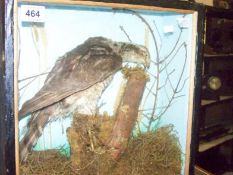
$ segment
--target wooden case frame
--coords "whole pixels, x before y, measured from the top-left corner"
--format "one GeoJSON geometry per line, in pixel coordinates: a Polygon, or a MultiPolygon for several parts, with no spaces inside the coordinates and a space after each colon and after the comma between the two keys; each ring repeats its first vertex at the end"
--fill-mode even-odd
{"type": "Polygon", "coordinates": [[[201,69],[203,44],[204,18],[204,6],[189,2],[183,2],[171,0],[159,0],[155,1],[145,0],[142,1],[138,0],[118,0],[114,1],[110,0],[79,1],[63,0],[5,0],[0,3],[1,10],[0,15],[1,28],[0,29],[0,39],[2,44],[0,46],[0,53],[1,57],[0,62],[0,90],[0,108],[1,112],[0,117],[0,174],[4,175],[7,174],[19,174],[18,135],[18,110],[17,77],[17,40],[17,7],[18,2],[24,2],[29,4],[44,3],[70,5],[88,5],[104,7],[121,8],[128,8],[152,10],[178,12],[192,14],[196,18],[197,24],[193,24],[197,29],[193,35],[193,40],[195,46],[197,47],[192,49],[192,64],[196,66],[193,69],[193,87],[190,88],[190,93],[193,97],[193,100],[189,102],[189,114],[187,144],[187,155],[185,165],[185,174],[194,174],[194,169],[195,155],[197,151],[198,135],[198,120],[200,99],[201,69]]]}

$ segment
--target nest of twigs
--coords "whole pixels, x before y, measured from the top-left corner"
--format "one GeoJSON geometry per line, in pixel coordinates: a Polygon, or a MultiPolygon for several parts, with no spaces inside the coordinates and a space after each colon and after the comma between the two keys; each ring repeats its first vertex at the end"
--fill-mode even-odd
{"type": "Polygon", "coordinates": [[[172,126],[167,126],[160,128],[156,131],[141,134],[135,138],[131,139],[129,143],[128,148],[124,155],[122,156],[121,161],[118,162],[118,166],[114,175],[146,175],[180,175],[182,163],[181,156],[182,155],[178,139],[174,131],[172,126]]]}
{"type": "Polygon", "coordinates": [[[132,137],[129,143],[126,151],[118,161],[113,161],[109,153],[110,150],[104,145],[111,132],[113,121],[110,117],[94,117],[80,116],[75,118],[72,128],[69,129],[68,136],[71,148],[71,158],[69,159],[58,153],[58,151],[33,152],[28,158],[26,163],[21,168],[22,174],[45,175],[50,174],[79,175],[159,175],[163,175],[167,174],[172,175],[179,175],[181,171],[181,151],[177,136],[172,126],[168,126],[160,128],[155,131],[141,134],[136,137],[132,137]]]}
{"type": "Polygon", "coordinates": [[[77,174],[73,167],[72,168],[71,162],[68,158],[63,155],[60,154],[58,150],[50,150],[46,151],[37,151],[33,152],[30,154],[29,155],[26,162],[20,167],[20,174],[23,175],[75,175],[77,174]]]}

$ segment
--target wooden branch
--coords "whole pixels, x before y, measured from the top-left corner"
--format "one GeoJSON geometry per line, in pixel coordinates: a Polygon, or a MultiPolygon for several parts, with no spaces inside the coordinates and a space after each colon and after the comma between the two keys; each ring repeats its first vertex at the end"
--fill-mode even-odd
{"type": "Polygon", "coordinates": [[[128,79],[125,91],[123,96],[122,101],[117,111],[116,116],[116,120],[113,127],[111,136],[108,140],[107,145],[110,149],[111,151],[111,155],[114,160],[117,160],[120,156],[125,150],[126,148],[134,126],[137,119],[138,114],[138,110],[142,97],[147,80],[148,79],[146,74],[145,74],[143,70],[137,68],[135,69],[128,69],[124,71],[127,79],[128,79]]]}

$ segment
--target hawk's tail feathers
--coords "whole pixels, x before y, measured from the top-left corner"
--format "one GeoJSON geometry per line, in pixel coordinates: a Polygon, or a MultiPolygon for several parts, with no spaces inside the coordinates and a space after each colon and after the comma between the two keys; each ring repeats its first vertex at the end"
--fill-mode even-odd
{"type": "Polygon", "coordinates": [[[20,142],[20,159],[21,163],[25,162],[28,156],[28,155],[31,151],[33,147],[34,146],[35,146],[39,138],[40,137],[45,126],[48,121],[48,115],[45,115],[45,113],[41,112],[40,115],[38,115],[36,119],[34,119],[28,127],[29,127],[27,132],[23,138],[20,142]]]}

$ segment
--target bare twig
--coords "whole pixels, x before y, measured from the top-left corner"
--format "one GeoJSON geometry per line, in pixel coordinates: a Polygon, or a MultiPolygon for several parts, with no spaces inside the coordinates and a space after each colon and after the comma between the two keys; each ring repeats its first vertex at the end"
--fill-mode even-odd
{"type": "MultiPolygon", "coordinates": [[[[182,78],[183,80],[183,76],[185,68],[185,67],[187,60],[187,46],[185,42],[182,44],[185,49],[185,58],[184,63],[182,68],[181,73],[179,77],[178,81],[175,88],[174,89],[172,96],[169,101],[167,105],[167,109],[166,107],[161,114],[159,115],[160,119],[166,111],[167,111],[170,106],[172,102],[176,97],[175,95],[179,92],[178,91],[182,78]]],[[[185,85],[182,85],[182,89],[184,86],[185,85]]]]}
{"type": "MultiPolygon", "coordinates": [[[[145,87],[148,91],[146,95],[145,96],[144,104],[142,105],[142,109],[143,109],[150,95],[154,96],[153,97],[153,102],[151,110],[150,108],[151,113],[149,115],[144,113],[142,113],[143,117],[144,117],[148,120],[148,124],[143,123],[143,127],[144,125],[146,127],[148,131],[151,130],[152,123],[154,123],[157,119],[159,124],[160,119],[168,109],[173,103],[174,99],[184,96],[182,95],[178,95],[182,90],[185,84],[186,80],[184,80],[181,86],[181,81],[183,80],[183,76],[186,63],[187,55],[187,50],[185,41],[184,43],[183,43],[177,48],[181,38],[183,30],[178,26],[180,30],[178,37],[176,41],[176,42],[167,56],[160,60],[160,58],[157,41],[156,42],[155,34],[153,30],[150,25],[145,18],[136,11],[127,9],[119,9],[128,12],[134,15],[140,19],[148,28],[151,34],[155,48],[156,56],[155,61],[152,60],[151,63],[155,66],[156,70],[155,75],[149,72],[149,74],[153,76],[153,81],[150,87],[145,87]],[[182,68],[181,73],[178,80],[176,84],[175,84],[171,81],[170,76],[177,70],[173,69],[172,71],[168,71],[168,67],[174,59],[182,47],[186,48],[185,49],[185,59],[184,64],[182,68]],[[162,107],[162,108],[157,106],[158,101],[158,97],[159,91],[164,88],[165,89],[165,93],[167,97],[168,101],[167,104],[162,107]],[[165,81],[163,85],[160,85],[160,75],[165,69],[166,77],[165,81]],[[172,90],[172,94],[168,94],[166,89],[167,87],[171,89],[172,90]],[[162,110],[161,111],[159,115],[156,115],[158,109],[162,110]],[[164,66],[162,68],[161,66],[164,62],[164,66]]],[[[162,46],[162,39],[159,32],[157,27],[155,21],[153,21],[154,26],[157,31],[160,38],[161,44],[161,48],[162,46]]]]}
{"type": "Polygon", "coordinates": [[[121,31],[123,31],[123,32],[126,36],[128,39],[131,44],[132,42],[132,41],[129,36],[128,34],[123,27],[124,26],[120,26],[121,31]]]}
{"type": "Polygon", "coordinates": [[[165,61],[165,66],[160,69],[160,72],[164,71],[166,68],[166,66],[167,68],[174,59],[177,54],[183,46],[183,44],[181,44],[177,49],[173,56],[174,57],[171,57],[167,63],[165,61]]]}
{"type": "Polygon", "coordinates": [[[160,46],[159,54],[162,49],[162,38],[159,31],[155,21],[153,19],[153,23],[158,34],[160,41],[161,45],[160,46]]]}
{"type": "Polygon", "coordinates": [[[159,122],[161,118],[172,105],[172,103],[175,99],[185,96],[183,95],[178,95],[177,97],[177,94],[181,92],[187,79],[184,80],[182,85],[180,87],[181,81],[182,81],[185,68],[187,59],[187,46],[185,42],[183,42],[179,48],[177,50],[174,56],[172,57],[175,57],[181,48],[184,47],[185,51],[185,58],[184,63],[182,67],[181,73],[177,82],[175,86],[172,83],[170,79],[170,75],[176,70],[172,70],[172,71],[168,73],[168,66],[165,66],[166,74],[167,77],[165,81],[165,84],[167,84],[167,82],[169,82],[169,86],[172,90],[172,92],[173,92],[171,96],[169,96],[166,89],[166,85],[165,86],[165,93],[167,97],[168,101],[169,102],[165,105],[165,109],[164,107],[157,116],[152,115],[149,121],[148,130],[150,130],[152,126],[152,122],[153,123],[157,120],[159,122]]]}
{"type": "Polygon", "coordinates": [[[20,83],[24,81],[27,80],[34,78],[40,77],[40,76],[49,74],[51,72],[46,72],[36,75],[31,76],[26,78],[24,78],[20,80],[17,81],[20,83]]]}

